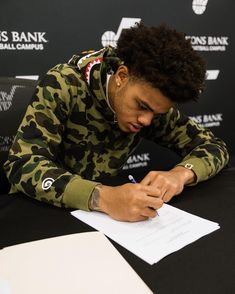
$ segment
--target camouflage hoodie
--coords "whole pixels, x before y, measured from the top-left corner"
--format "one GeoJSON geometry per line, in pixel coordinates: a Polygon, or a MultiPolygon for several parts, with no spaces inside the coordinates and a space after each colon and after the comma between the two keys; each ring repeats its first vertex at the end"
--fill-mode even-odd
{"type": "Polygon", "coordinates": [[[178,165],[192,164],[197,177],[197,182],[202,181],[216,174],[228,162],[228,156],[225,145],[220,139],[214,137],[210,131],[201,128],[192,121],[173,108],[166,114],[157,116],[151,126],[142,129],[138,134],[122,132],[115,121],[114,114],[108,106],[105,95],[107,74],[122,62],[116,57],[113,49],[109,47],[82,57],[74,55],[67,64],[60,64],[51,69],[41,81],[38,86],[15,137],[15,139],[9,154],[9,158],[5,165],[5,170],[11,185],[11,193],[19,191],[39,200],[48,202],[57,206],[77,208],[89,210],[88,205],[90,196],[95,186],[101,182],[103,178],[115,174],[123,165],[143,137],[171,149],[182,157],[182,162],[178,165]]]}

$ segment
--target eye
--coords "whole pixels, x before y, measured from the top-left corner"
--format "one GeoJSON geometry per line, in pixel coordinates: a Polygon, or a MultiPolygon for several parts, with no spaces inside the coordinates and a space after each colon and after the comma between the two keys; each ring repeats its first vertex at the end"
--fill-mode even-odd
{"type": "Polygon", "coordinates": [[[140,102],[138,102],[138,106],[140,110],[145,110],[143,111],[149,110],[146,105],[140,102]]]}

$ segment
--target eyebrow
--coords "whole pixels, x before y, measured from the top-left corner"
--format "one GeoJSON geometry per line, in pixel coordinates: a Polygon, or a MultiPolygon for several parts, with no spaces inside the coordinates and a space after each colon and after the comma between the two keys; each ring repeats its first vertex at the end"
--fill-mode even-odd
{"type": "Polygon", "coordinates": [[[143,104],[146,108],[154,113],[155,113],[153,109],[144,101],[140,99],[141,104],[143,104]]]}
{"type": "MultiPolygon", "coordinates": [[[[162,114],[166,114],[169,110],[169,109],[165,112],[155,112],[148,104],[148,103],[139,98],[140,103],[144,105],[147,109],[153,113],[155,117],[156,116],[162,114]]],[[[174,107],[174,105],[173,105],[169,108],[174,107]]]]}

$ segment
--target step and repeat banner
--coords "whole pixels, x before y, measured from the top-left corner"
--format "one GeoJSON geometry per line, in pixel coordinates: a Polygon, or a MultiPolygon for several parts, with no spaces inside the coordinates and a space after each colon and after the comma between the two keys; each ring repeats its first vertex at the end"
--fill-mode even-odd
{"type": "MultiPolygon", "coordinates": [[[[235,33],[234,18],[235,2],[231,0],[180,0],[176,1],[166,0],[151,0],[147,1],[137,0],[101,1],[53,0],[24,0],[18,1],[9,0],[1,2],[0,17],[0,77],[32,76],[40,79],[48,69],[56,64],[68,61],[73,54],[92,49],[97,50],[106,45],[115,45],[123,29],[132,26],[135,22],[142,21],[147,25],[152,25],[156,26],[162,23],[166,23],[178,30],[186,33],[186,38],[190,39],[194,49],[205,57],[208,65],[207,72],[206,90],[201,96],[199,102],[190,103],[180,108],[182,110],[200,124],[211,129],[214,133],[226,141],[231,155],[235,157],[235,125],[234,121],[235,99],[233,82],[234,82],[234,38],[235,33]]],[[[176,156],[148,142],[143,142],[129,159],[124,167],[124,171],[141,172],[145,169],[150,169],[156,166],[160,168],[167,162],[173,162],[179,160],[176,156]]],[[[7,94],[0,91],[0,112],[4,110],[4,104],[7,94]]]]}

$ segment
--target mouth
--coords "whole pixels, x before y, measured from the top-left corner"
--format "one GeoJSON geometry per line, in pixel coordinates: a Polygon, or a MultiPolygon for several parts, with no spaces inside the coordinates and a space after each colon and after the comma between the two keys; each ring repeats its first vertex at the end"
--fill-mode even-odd
{"type": "Polygon", "coordinates": [[[138,133],[140,131],[142,127],[136,124],[129,123],[129,128],[130,132],[134,133],[138,133]]]}

